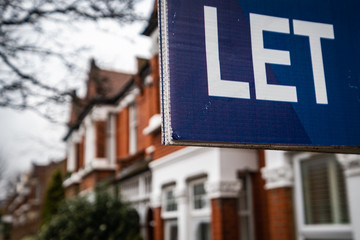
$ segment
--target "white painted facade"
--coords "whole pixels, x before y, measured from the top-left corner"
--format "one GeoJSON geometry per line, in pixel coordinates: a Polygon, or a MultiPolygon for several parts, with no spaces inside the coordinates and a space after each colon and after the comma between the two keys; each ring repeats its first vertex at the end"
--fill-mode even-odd
{"type": "MultiPolygon", "coordinates": [[[[107,156],[104,158],[97,158],[95,155],[96,138],[95,129],[95,121],[107,121],[109,114],[111,117],[110,113],[113,108],[111,107],[101,106],[99,107],[95,106],[91,111],[85,118],[78,129],[73,131],[67,140],[67,171],[72,173],[70,177],[66,179],[63,184],[66,187],[80,182],[83,176],[94,170],[116,170],[115,155],[111,155],[109,154],[111,151],[106,152],[107,156]],[[84,166],[76,172],[75,171],[77,167],[76,159],[77,153],[76,144],[80,143],[83,137],[85,137],[84,162],[84,166]]],[[[108,131],[112,133],[108,139],[111,144],[109,146],[115,149],[114,142],[113,143],[115,132],[113,128],[114,122],[114,118],[110,123],[112,127],[108,131]]]]}
{"type": "Polygon", "coordinates": [[[121,199],[125,201],[130,203],[132,207],[136,209],[139,215],[140,221],[140,228],[141,234],[146,240],[147,232],[148,224],[147,220],[150,207],[151,208],[150,204],[151,186],[152,174],[148,171],[125,180],[120,182],[120,193],[121,199]]]}
{"type": "Polygon", "coordinates": [[[233,197],[237,198],[241,187],[241,183],[238,177],[238,173],[242,171],[248,171],[253,172],[258,171],[258,158],[256,150],[247,150],[191,147],[187,147],[150,163],[150,167],[152,171],[152,187],[151,202],[153,207],[162,207],[162,217],[165,221],[165,239],[169,239],[171,234],[171,229],[176,226],[179,240],[196,240],[196,225],[210,223],[210,217],[211,211],[209,205],[199,210],[194,210],[192,204],[191,187],[197,182],[203,181],[205,186],[207,199],[223,197],[233,197]],[[166,211],[166,193],[172,189],[178,208],[174,211],[166,211]]]}

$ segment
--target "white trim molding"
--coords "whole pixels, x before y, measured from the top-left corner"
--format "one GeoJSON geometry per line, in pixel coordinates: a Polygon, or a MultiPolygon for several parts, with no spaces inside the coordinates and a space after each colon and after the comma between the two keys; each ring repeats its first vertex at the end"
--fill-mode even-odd
{"type": "Polygon", "coordinates": [[[63,186],[66,188],[74,184],[79,184],[81,179],[81,175],[80,177],[79,173],[75,172],[76,173],[72,173],[70,177],[64,180],[66,181],[63,182],[63,186]]]}
{"type": "Polygon", "coordinates": [[[292,167],[289,165],[285,165],[275,168],[261,168],[262,176],[266,181],[265,188],[266,189],[268,190],[271,189],[286,187],[292,187],[293,185],[293,177],[294,179],[292,167]]]}
{"type": "Polygon", "coordinates": [[[188,197],[186,189],[184,188],[178,189],[180,188],[175,188],[174,195],[179,206],[179,204],[185,204],[187,201],[188,197]]]}
{"type": "Polygon", "coordinates": [[[149,155],[153,153],[154,153],[155,149],[156,149],[154,145],[152,145],[150,146],[145,149],[145,153],[149,155]]]}
{"type": "Polygon", "coordinates": [[[273,189],[287,187],[292,187],[294,183],[294,177],[293,168],[290,159],[289,154],[285,151],[280,151],[266,150],[265,153],[266,158],[265,159],[266,163],[265,167],[261,169],[262,177],[266,180],[265,189],[273,189]]]}
{"type": "Polygon", "coordinates": [[[161,125],[161,115],[159,114],[155,114],[149,119],[149,123],[148,126],[143,129],[143,135],[148,135],[160,129],[161,125]]]}
{"type": "Polygon", "coordinates": [[[115,171],[116,169],[116,164],[112,164],[107,161],[107,159],[103,158],[96,158],[89,162],[83,169],[81,176],[82,178],[89,173],[96,170],[111,170],[115,171]]]}
{"type": "Polygon", "coordinates": [[[220,198],[237,198],[240,190],[241,188],[241,182],[239,181],[219,181],[217,182],[207,182],[205,185],[205,189],[208,194],[209,199],[220,198]]]}
{"type": "Polygon", "coordinates": [[[344,169],[344,173],[346,177],[347,192],[349,211],[351,222],[353,234],[353,239],[360,239],[360,204],[359,206],[360,198],[359,188],[360,182],[360,155],[348,154],[337,154],[337,160],[340,162],[344,169]]]}
{"type": "Polygon", "coordinates": [[[360,176],[360,155],[348,154],[338,154],[336,155],[338,160],[343,167],[345,172],[345,174],[347,177],[360,176]]]}
{"type": "Polygon", "coordinates": [[[120,111],[128,106],[135,101],[137,96],[140,92],[141,91],[137,88],[133,88],[133,89],[129,91],[127,95],[118,102],[116,107],[111,108],[110,112],[113,113],[119,113],[120,111]]]}
{"type": "Polygon", "coordinates": [[[161,207],[162,203],[162,199],[161,194],[156,195],[152,194],[151,197],[150,205],[152,208],[156,208],[161,207]]]}
{"type": "Polygon", "coordinates": [[[112,107],[99,106],[95,106],[92,110],[91,115],[91,117],[93,121],[106,121],[109,113],[112,109],[112,107]]]}

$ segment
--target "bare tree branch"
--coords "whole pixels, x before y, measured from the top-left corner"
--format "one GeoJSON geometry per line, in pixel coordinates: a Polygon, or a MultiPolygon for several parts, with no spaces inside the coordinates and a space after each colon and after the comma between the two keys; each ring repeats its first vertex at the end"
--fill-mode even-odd
{"type": "Polygon", "coordinates": [[[125,24],[144,19],[135,12],[134,5],[136,0],[26,0],[2,0],[0,3],[0,107],[4,107],[22,110],[29,109],[45,117],[51,121],[55,121],[56,117],[50,115],[46,109],[46,105],[53,104],[57,105],[67,103],[74,97],[73,89],[68,89],[65,84],[57,85],[50,81],[44,80],[42,72],[36,72],[33,67],[34,63],[50,61],[50,59],[56,59],[62,63],[66,68],[70,72],[74,70],[77,63],[74,57],[79,53],[79,49],[66,50],[61,46],[57,46],[56,38],[46,39],[42,39],[46,34],[46,29],[43,24],[53,21],[57,23],[63,19],[71,20],[73,22],[78,20],[95,22],[100,20],[107,19],[115,21],[120,24],[125,24]]]}

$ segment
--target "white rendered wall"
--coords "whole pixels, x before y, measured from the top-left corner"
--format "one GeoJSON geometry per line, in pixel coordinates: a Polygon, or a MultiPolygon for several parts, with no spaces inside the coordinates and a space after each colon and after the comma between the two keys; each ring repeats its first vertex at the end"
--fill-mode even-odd
{"type": "Polygon", "coordinates": [[[360,168],[359,171],[357,175],[349,176],[347,178],[347,190],[348,194],[349,210],[354,239],[358,240],[360,238],[360,190],[359,185],[360,187],[360,168]]]}
{"type": "Polygon", "coordinates": [[[76,166],[75,165],[75,158],[76,154],[75,149],[75,144],[70,137],[67,141],[67,170],[68,172],[72,172],[75,171],[76,166]]]}
{"type": "Polygon", "coordinates": [[[67,140],[67,171],[71,172],[75,171],[76,167],[76,144],[80,143],[83,133],[84,133],[83,128],[79,128],[78,130],[74,130],[67,140]]]}
{"type": "Polygon", "coordinates": [[[253,150],[224,149],[214,148],[188,147],[168,155],[160,159],[153,161],[150,165],[153,175],[153,179],[152,183],[153,189],[153,195],[161,194],[162,185],[172,182],[176,182],[177,189],[183,189],[186,185],[186,180],[192,177],[194,177],[207,174],[208,181],[212,182],[223,181],[233,181],[237,180],[237,172],[240,170],[250,170],[254,171],[258,170],[257,152],[253,150]]]}
{"type": "Polygon", "coordinates": [[[94,124],[90,117],[86,117],[84,121],[85,123],[85,163],[84,165],[86,166],[91,163],[95,156],[95,133],[94,124]]]}
{"type": "Polygon", "coordinates": [[[342,165],[344,169],[346,178],[347,190],[347,194],[349,206],[348,209],[350,216],[350,220],[353,233],[353,240],[359,240],[360,238],[360,187],[359,189],[360,183],[360,155],[346,154],[337,154],[337,158],[342,165]]]}
{"type": "Polygon", "coordinates": [[[270,150],[266,150],[265,152],[265,156],[266,168],[271,169],[282,167],[288,164],[286,156],[286,152],[284,151],[270,150]]]}
{"type": "MultiPolygon", "coordinates": [[[[247,150],[211,148],[191,147],[187,147],[150,163],[150,167],[152,171],[152,187],[151,202],[154,208],[161,206],[161,198],[163,186],[170,183],[175,183],[175,196],[178,202],[178,209],[176,213],[170,212],[170,215],[177,218],[178,224],[178,234],[179,240],[187,240],[192,239],[189,212],[189,202],[187,198],[187,182],[190,178],[194,178],[206,175],[208,179],[206,183],[210,185],[208,192],[208,197],[213,198],[224,196],[222,192],[225,188],[225,194],[232,193],[234,188],[237,197],[240,183],[236,173],[247,170],[252,171],[258,171],[258,158],[256,150],[247,150]]],[[[163,212],[163,217],[168,217],[163,212]]]]}
{"type": "Polygon", "coordinates": [[[107,129],[107,145],[106,143],[107,151],[107,157],[109,160],[110,164],[116,164],[116,151],[115,140],[116,126],[116,122],[115,124],[116,117],[114,114],[110,114],[109,117],[109,119],[107,123],[108,124],[107,129]]]}

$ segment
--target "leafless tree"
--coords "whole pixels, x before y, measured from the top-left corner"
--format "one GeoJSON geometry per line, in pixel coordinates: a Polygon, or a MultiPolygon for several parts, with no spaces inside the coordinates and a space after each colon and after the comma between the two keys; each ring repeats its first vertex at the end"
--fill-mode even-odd
{"type": "Polygon", "coordinates": [[[6,171],[6,164],[5,160],[1,154],[0,156],[0,182],[3,180],[5,171],[6,171]]]}
{"type": "Polygon", "coordinates": [[[41,69],[43,62],[50,61],[55,58],[65,66],[67,70],[73,70],[76,63],[73,57],[77,52],[78,49],[65,49],[60,43],[56,41],[56,36],[51,36],[44,40],[42,37],[45,35],[46,28],[46,24],[51,24],[56,25],[60,22],[89,21],[97,21],[107,19],[116,21],[120,24],[127,24],[142,18],[136,14],[134,8],[135,0],[0,0],[0,107],[4,107],[23,110],[26,109],[31,109],[53,120],[49,111],[48,104],[62,104],[68,101],[74,96],[74,92],[65,84],[58,84],[41,78],[41,72],[35,71],[34,64],[37,63],[41,69]]]}

